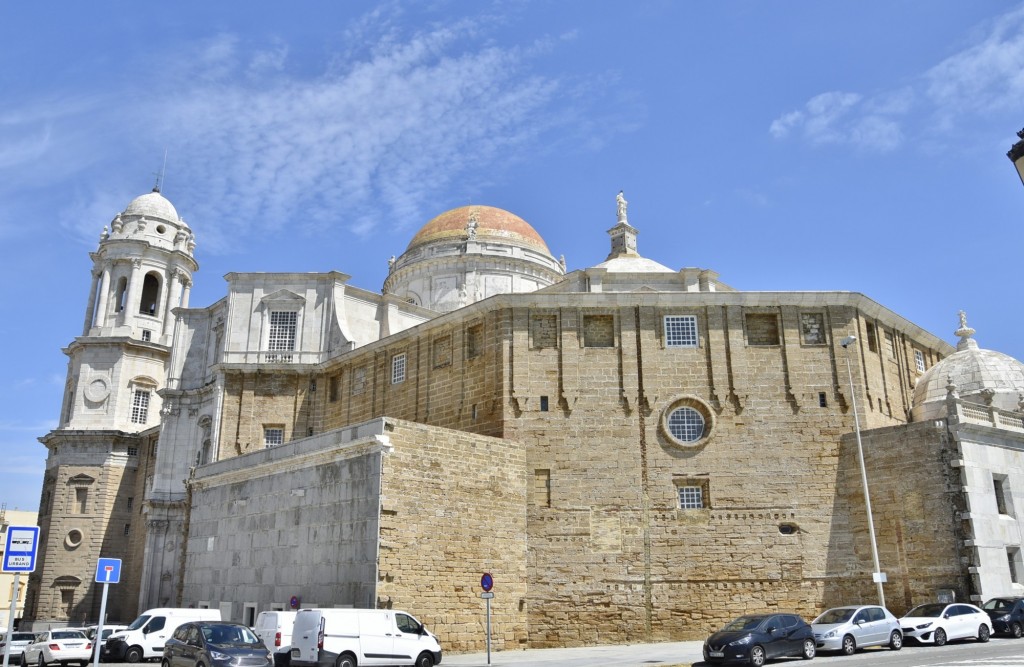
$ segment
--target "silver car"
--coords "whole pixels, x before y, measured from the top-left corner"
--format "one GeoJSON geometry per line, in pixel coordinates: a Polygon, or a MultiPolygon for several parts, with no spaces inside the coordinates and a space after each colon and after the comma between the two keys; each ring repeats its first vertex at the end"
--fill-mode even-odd
{"type": "Polygon", "coordinates": [[[818,649],[829,651],[841,651],[847,655],[852,655],[859,648],[888,645],[892,650],[901,650],[903,643],[903,635],[899,620],[885,608],[875,605],[862,605],[833,608],[826,611],[813,621],[811,626],[818,649]]]}

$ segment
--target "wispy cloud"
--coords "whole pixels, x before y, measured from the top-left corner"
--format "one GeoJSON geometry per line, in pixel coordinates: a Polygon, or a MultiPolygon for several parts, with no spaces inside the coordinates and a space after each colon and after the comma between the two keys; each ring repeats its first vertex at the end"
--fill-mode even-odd
{"type": "MultiPolygon", "coordinates": [[[[572,35],[547,36],[529,44],[503,45],[494,37],[492,17],[480,17],[418,29],[401,27],[401,8],[391,4],[366,14],[340,35],[334,56],[326,56],[319,72],[291,64],[290,46],[279,39],[254,45],[226,32],[181,49],[153,66],[161,71],[160,86],[85,95],[69,104],[70,122],[51,123],[53,137],[25,112],[5,128],[0,121],[0,177],[22,164],[60,163],[67,174],[105,164],[130,150],[149,163],[131,166],[145,175],[157,168],[165,147],[168,151],[168,171],[164,191],[191,223],[202,221],[204,251],[226,251],[247,236],[286,228],[301,234],[336,229],[360,235],[421,224],[445,188],[457,182],[472,190],[477,167],[512,164],[570,144],[573,150],[590,150],[595,137],[630,131],[631,122],[614,116],[622,105],[577,91],[598,88],[557,74],[540,73],[533,63],[572,39],[572,35]],[[26,137],[23,147],[7,138],[26,137]]],[[[60,223],[94,244],[98,221],[109,220],[130,198],[120,179],[107,179],[106,185],[76,184],[60,214],[60,223]]]]}
{"type": "Polygon", "coordinates": [[[954,129],[958,117],[966,115],[979,116],[1019,106],[1024,94],[1024,7],[1003,15],[983,28],[970,45],[927,70],[908,86],[867,95],[845,91],[831,91],[814,96],[801,108],[783,113],[769,124],[769,133],[777,139],[796,137],[815,145],[847,145],[865,150],[883,152],[894,150],[905,142],[907,132],[906,125],[911,113],[916,111],[924,114],[923,126],[929,131],[954,129]]]}

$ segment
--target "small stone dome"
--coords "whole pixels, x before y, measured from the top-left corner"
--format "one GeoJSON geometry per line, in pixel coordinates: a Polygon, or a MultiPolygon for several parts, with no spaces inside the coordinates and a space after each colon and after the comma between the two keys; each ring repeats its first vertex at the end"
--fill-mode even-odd
{"type": "Polygon", "coordinates": [[[452,209],[441,214],[426,223],[414,236],[407,247],[407,252],[420,246],[439,241],[465,241],[467,237],[483,241],[494,241],[531,248],[550,255],[547,244],[531,225],[521,218],[510,212],[496,207],[477,205],[471,205],[452,209]]]}
{"type": "Polygon", "coordinates": [[[181,221],[175,208],[159,191],[155,189],[151,192],[137,197],[131,201],[123,212],[122,216],[145,216],[149,218],[158,218],[171,222],[180,223],[181,221]]]}
{"type": "Polygon", "coordinates": [[[973,338],[975,331],[967,326],[965,314],[961,311],[961,326],[956,333],[961,339],[957,346],[957,352],[936,364],[919,379],[915,388],[913,414],[915,422],[945,416],[945,400],[951,384],[962,399],[975,403],[1012,411],[1021,411],[1020,404],[1024,390],[1024,364],[1003,353],[981,349],[973,338]]]}

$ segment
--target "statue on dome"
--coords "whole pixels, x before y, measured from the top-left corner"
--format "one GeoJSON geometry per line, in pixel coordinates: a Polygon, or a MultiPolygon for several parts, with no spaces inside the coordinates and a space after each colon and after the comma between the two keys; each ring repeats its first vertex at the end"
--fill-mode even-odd
{"type": "Polygon", "coordinates": [[[627,222],[627,209],[628,201],[624,198],[624,194],[621,189],[616,197],[617,209],[617,218],[618,222],[627,222]]]}
{"type": "Polygon", "coordinates": [[[396,258],[393,254],[388,260],[389,273],[393,271],[396,263],[396,258]]]}
{"type": "Polygon", "coordinates": [[[467,235],[469,239],[475,239],[478,225],[478,219],[477,212],[475,209],[470,212],[466,227],[467,235]]]}
{"type": "Polygon", "coordinates": [[[559,264],[563,272],[564,273],[567,269],[566,261],[565,258],[564,254],[561,254],[559,260],[559,264]]]}

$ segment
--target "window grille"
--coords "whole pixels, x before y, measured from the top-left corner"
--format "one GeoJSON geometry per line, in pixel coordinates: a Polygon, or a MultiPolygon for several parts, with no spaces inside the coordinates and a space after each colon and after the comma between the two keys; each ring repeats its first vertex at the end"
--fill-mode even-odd
{"type": "Polygon", "coordinates": [[[284,429],[281,427],[264,427],[264,442],[266,448],[277,446],[283,444],[284,440],[284,429]]]}
{"type": "Polygon", "coordinates": [[[148,410],[150,402],[150,391],[146,390],[137,389],[134,394],[131,412],[131,423],[142,424],[147,423],[148,417],[148,410]]]}
{"type": "Polygon", "coordinates": [[[916,367],[919,372],[923,372],[926,370],[924,356],[921,350],[914,349],[914,355],[916,367]]]}
{"type": "MultiPolygon", "coordinates": [[[[295,347],[297,320],[298,313],[294,311],[272,311],[270,315],[270,327],[267,346],[269,351],[293,351],[295,347]]],[[[267,362],[292,362],[292,355],[267,355],[267,362]]]]}
{"type": "Polygon", "coordinates": [[[678,488],[679,503],[680,509],[702,509],[704,506],[702,488],[699,486],[682,486],[678,488]]]}
{"type": "Polygon", "coordinates": [[[682,442],[695,442],[703,437],[705,424],[703,416],[695,409],[688,407],[682,407],[673,411],[668,418],[668,428],[673,437],[682,442]]]}
{"type": "Polygon", "coordinates": [[[392,384],[404,382],[406,375],[406,354],[402,353],[394,356],[392,359],[392,367],[391,380],[392,384]]]}
{"type": "Polygon", "coordinates": [[[664,321],[666,347],[697,347],[698,341],[696,316],[665,316],[664,321]]]}

